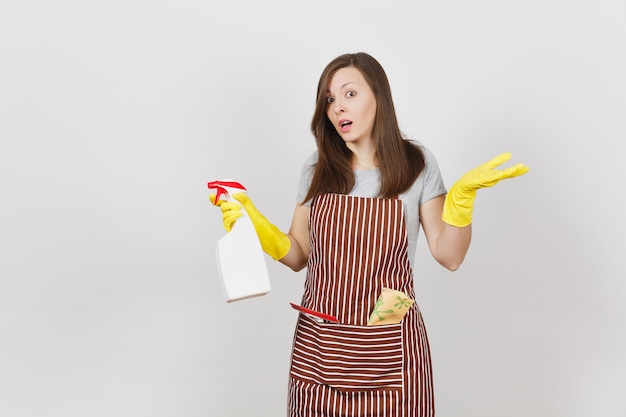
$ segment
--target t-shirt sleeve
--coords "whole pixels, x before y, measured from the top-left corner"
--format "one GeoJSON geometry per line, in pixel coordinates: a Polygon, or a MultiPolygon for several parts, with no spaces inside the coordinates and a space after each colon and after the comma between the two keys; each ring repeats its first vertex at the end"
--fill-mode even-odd
{"type": "MultiPolygon", "coordinates": [[[[300,176],[299,187],[298,186],[297,199],[298,203],[302,203],[308,192],[312,179],[314,171],[315,164],[317,160],[317,150],[307,158],[303,164],[300,176]]],[[[312,201],[310,200],[304,203],[305,206],[310,207],[312,201]]]]}
{"type": "Polygon", "coordinates": [[[426,148],[422,148],[425,156],[425,168],[421,175],[423,176],[423,191],[419,200],[419,206],[431,199],[447,193],[447,191],[436,159],[432,152],[426,148]]]}

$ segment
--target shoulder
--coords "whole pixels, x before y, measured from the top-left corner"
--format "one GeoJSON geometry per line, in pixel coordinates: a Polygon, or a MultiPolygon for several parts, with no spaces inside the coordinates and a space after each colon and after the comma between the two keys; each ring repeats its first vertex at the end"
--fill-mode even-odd
{"type": "Polygon", "coordinates": [[[315,168],[318,158],[318,154],[317,150],[310,154],[305,159],[302,165],[300,179],[301,186],[307,189],[311,183],[315,168]]]}
{"type": "Polygon", "coordinates": [[[436,165],[436,159],[434,155],[430,149],[429,149],[419,141],[412,139],[406,139],[406,140],[421,151],[424,157],[424,159],[426,166],[431,165],[429,164],[435,163],[436,165]]]}
{"type": "MultiPolygon", "coordinates": [[[[315,166],[317,162],[318,158],[318,152],[314,150],[304,161],[302,166],[298,190],[297,197],[298,202],[303,202],[305,197],[307,194],[311,184],[314,172],[315,166]]],[[[310,200],[306,202],[303,205],[310,206],[311,202],[310,200]]]]}
{"type": "Polygon", "coordinates": [[[319,151],[315,150],[304,160],[304,166],[307,167],[314,165],[317,162],[318,158],[318,152],[319,151]]]}
{"type": "Polygon", "coordinates": [[[437,166],[437,162],[434,154],[427,148],[422,146],[422,150],[425,158],[425,163],[427,167],[437,166]]]}
{"type": "Polygon", "coordinates": [[[410,188],[405,194],[406,197],[416,199],[420,204],[425,201],[446,192],[439,166],[433,152],[422,144],[416,141],[412,141],[414,145],[420,149],[424,157],[424,168],[418,177],[410,188]]]}
{"type": "Polygon", "coordinates": [[[314,172],[315,166],[318,160],[318,151],[314,151],[305,159],[302,165],[301,174],[302,177],[307,179],[307,182],[310,182],[314,172]]]}

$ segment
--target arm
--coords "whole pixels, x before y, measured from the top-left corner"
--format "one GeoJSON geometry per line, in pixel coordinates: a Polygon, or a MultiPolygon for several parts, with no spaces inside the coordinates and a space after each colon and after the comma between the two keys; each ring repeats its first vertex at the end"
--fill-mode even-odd
{"type": "Polygon", "coordinates": [[[442,219],[442,215],[445,197],[443,195],[432,199],[422,204],[419,209],[420,215],[420,220],[428,245],[430,251],[434,259],[445,268],[452,271],[456,271],[462,263],[468,250],[471,239],[471,224],[463,227],[456,227],[445,223],[442,219]]]}
{"type": "Polygon", "coordinates": [[[510,159],[511,155],[506,152],[467,172],[452,186],[446,197],[440,196],[422,204],[420,211],[421,222],[433,257],[442,265],[448,269],[454,271],[458,269],[463,261],[469,247],[471,239],[471,228],[474,200],[479,189],[493,186],[502,180],[516,177],[525,174],[530,168],[520,163],[503,171],[495,168],[510,159]]]}
{"type": "Polygon", "coordinates": [[[298,271],[304,268],[307,263],[310,250],[308,220],[310,208],[304,205],[298,204],[295,209],[290,229],[287,235],[291,243],[290,251],[279,261],[293,270],[298,271]]]}
{"type": "Polygon", "coordinates": [[[223,214],[223,222],[226,230],[230,231],[236,221],[241,215],[242,207],[246,210],[258,236],[262,249],[275,260],[279,261],[297,272],[305,267],[308,260],[309,250],[308,222],[309,208],[303,205],[298,205],[295,210],[290,231],[286,234],[273,224],[268,221],[258,210],[247,195],[243,193],[236,193],[232,195],[236,202],[216,201],[216,196],[212,193],[209,198],[213,204],[220,206],[223,214]]]}

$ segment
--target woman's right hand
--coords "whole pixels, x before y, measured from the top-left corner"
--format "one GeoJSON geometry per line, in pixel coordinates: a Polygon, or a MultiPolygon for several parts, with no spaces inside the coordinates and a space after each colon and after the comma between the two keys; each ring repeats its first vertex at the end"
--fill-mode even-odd
{"type": "Polygon", "coordinates": [[[237,201],[227,201],[221,200],[216,202],[216,194],[209,194],[209,200],[215,205],[219,206],[222,211],[224,227],[229,233],[237,220],[243,215],[242,206],[246,211],[254,226],[264,251],[274,259],[278,260],[295,271],[299,271],[306,266],[310,249],[309,245],[308,226],[309,207],[299,204],[295,210],[289,234],[285,234],[267,220],[254,206],[249,198],[243,193],[235,193],[232,198],[237,201]]]}
{"type": "Polygon", "coordinates": [[[242,207],[240,203],[221,200],[216,202],[216,194],[210,194],[209,198],[212,204],[219,206],[222,212],[223,222],[224,227],[226,231],[230,232],[236,220],[242,216],[242,207]]]}
{"type": "Polygon", "coordinates": [[[225,229],[230,232],[237,219],[242,216],[242,207],[244,208],[254,227],[263,250],[275,260],[280,260],[288,253],[291,247],[291,242],[288,236],[263,216],[254,205],[249,197],[244,193],[236,193],[232,195],[234,201],[215,201],[215,195],[210,195],[209,197],[212,203],[217,205],[221,208],[223,215],[223,221],[225,229]]]}

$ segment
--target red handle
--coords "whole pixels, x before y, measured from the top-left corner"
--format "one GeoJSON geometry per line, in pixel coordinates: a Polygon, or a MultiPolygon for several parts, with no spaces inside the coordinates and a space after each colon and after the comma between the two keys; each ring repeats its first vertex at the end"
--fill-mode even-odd
{"type": "Polygon", "coordinates": [[[216,189],[216,194],[215,203],[216,205],[220,198],[223,194],[228,194],[226,187],[231,188],[237,189],[243,191],[247,191],[247,189],[241,184],[237,182],[231,181],[216,181],[212,181],[208,183],[208,189],[216,189]]]}
{"type": "Polygon", "coordinates": [[[316,311],[297,305],[293,303],[290,303],[291,307],[295,309],[309,315],[328,321],[335,323],[340,323],[340,322],[336,317],[323,313],[316,311]]]}

